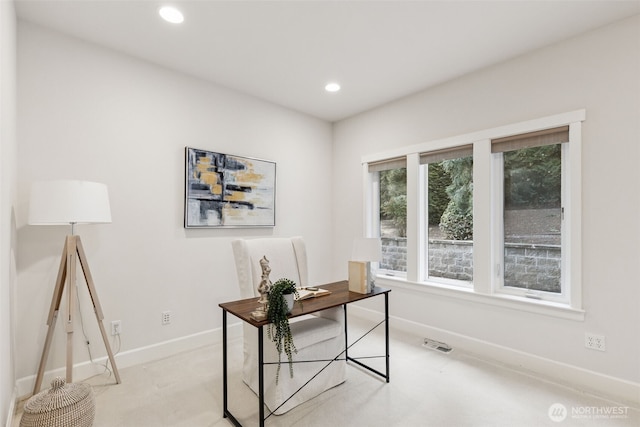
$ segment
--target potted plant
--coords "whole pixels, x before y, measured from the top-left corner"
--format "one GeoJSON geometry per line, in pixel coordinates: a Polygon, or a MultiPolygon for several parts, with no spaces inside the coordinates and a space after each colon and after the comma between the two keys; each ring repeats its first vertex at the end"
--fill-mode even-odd
{"type": "Polygon", "coordinates": [[[298,293],[295,282],[289,279],[283,278],[275,282],[271,287],[268,294],[268,298],[267,317],[270,322],[267,327],[267,337],[274,342],[278,353],[279,360],[276,375],[276,383],[278,382],[281,360],[280,358],[283,351],[286,353],[289,362],[290,376],[293,377],[293,353],[297,352],[290,329],[288,314],[293,306],[294,296],[298,296],[298,293]],[[290,304],[286,303],[289,298],[290,304]]]}

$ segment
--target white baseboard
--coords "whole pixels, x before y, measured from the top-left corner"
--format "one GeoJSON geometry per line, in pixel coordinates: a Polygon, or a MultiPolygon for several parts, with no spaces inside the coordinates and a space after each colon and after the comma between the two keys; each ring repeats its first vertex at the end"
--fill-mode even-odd
{"type": "MultiPolygon", "coordinates": [[[[640,384],[624,380],[495,344],[459,334],[396,317],[390,317],[390,328],[403,331],[419,337],[427,337],[440,341],[484,359],[499,363],[527,374],[534,375],[544,380],[556,383],[636,407],[640,406],[640,384]]],[[[221,343],[222,339],[221,327],[214,329],[119,353],[115,357],[119,369],[150,362],[204,346],[221,343]]],[[[81,380],[103,372],[103,367],[99,364],[105,364],[107,357],[94,361],[99,363],[84,362],[74,365],[74,377],[81,380]]],[[[6,425],[10,427],[18,396],[26,396],[31,393],[35,380],[35,374],[17,380],[12,403],[12,411],[6,425]]],[[[352,304],[348,309],[351,315],[378,322],[381,313],[352,304]]],[[[47,384],[56,376],[64,376],[64,367],[45,372],[43,386],[47,384]]],[[[240,323],[228,325],[230,338],[240,337],[242,333],[240,323]]]]}
{"type": "MultiPolygon", "coordinates": [[[[181,352],[192,350],[208,345],[222,343],[222,328],[217,328],[147,346],[121,352],[115,355],[116,364],[119,370],[132,366],[147,363],[174,355],[181,352]]],[[[73,371],[74,381],[81,381],[104,372],[104,365],[108,360],[106,356],[98,359],[94,359],[94,363],[88,361],[76,364],[73,371]]],[[[17,380],[16,385],[17,399],[27,397],[32,394],[36,375],[31,375],[17,380]]],[[[46,389],[51,381],[57,376],[65,377],[65,367],[60,367],[45,372],[42,389],[46,389]]],[[[227,325],[230,339],[241,336],[241,323],[227,325]]]]}
{"type": "MultiPolygon", "coordinates": [[[[422,338],[426,337],[445,342],[449,345],[489,361],[497,362],[508,367],[544,380],[562,385],[634,407],[640,407],[640,384],[585,369],[520,351],[442,329],[429,326],[397,317],[390,317],[390,328],[403,331],[422,338]]],[[[380,312],[354,305],[350,305],[349,313],[355,316],[373,321],[380,321],[380,312]]]]}
{"type": "Polygon", "coordinates": [[[14,387],[12,396],[10,401],[10,405],[8,409],[8,413],[6,422],[5,427],[12,427],[13,425],[16,410],[16,406],[18,401],[18,396],[17,387],[14,387]]]}

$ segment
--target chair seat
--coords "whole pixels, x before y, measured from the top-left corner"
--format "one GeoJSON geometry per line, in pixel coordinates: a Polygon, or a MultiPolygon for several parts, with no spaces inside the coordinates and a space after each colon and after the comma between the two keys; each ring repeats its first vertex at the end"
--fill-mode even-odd
{"type": "Polygon", "coordinates": [[[292,319],[290,326],[295,346],[299,351],[307,347],[338,336],[343,332],[341,323],[330,319],[313,316],[305,316],[300,318],[292,319]]]}

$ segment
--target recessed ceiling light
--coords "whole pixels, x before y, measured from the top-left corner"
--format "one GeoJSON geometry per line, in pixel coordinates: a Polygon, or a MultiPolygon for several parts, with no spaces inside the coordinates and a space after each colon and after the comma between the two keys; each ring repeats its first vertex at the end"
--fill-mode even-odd
{"type": "Polygon", "coordinates": [[[325,86],[325,90],[329,92],[336,92],[340,90],[340,86],[338,83],[332,82],[333,83],[329,83],[325,86]]]}
{"type": "Polygon", "coordinates": [[[177,24],[184,22],[184,17],[182,13],[177,9],[173,7],[169,6],[164,7],[160,8],[159,13],[162,18],[168,22],[177,24]]]}

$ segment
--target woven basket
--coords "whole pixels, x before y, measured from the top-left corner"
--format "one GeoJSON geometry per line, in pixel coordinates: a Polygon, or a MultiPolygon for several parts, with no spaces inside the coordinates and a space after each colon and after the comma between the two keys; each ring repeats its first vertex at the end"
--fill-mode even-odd
{"type": "Polygon", "coordinates": [[[67,384],[63,378],[58,377],[52,381],[51,389],[43,391],[33,396],[26,402],[19,427],[89,427],[93,425],[95,413],[95,404],[92,389],[88,384],[67,384]]]}

